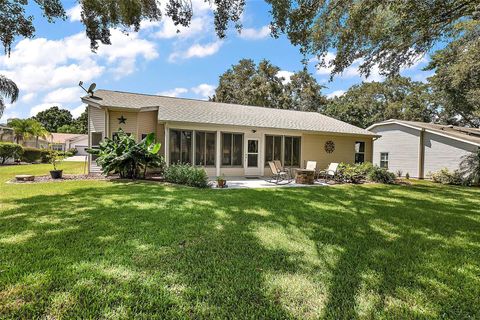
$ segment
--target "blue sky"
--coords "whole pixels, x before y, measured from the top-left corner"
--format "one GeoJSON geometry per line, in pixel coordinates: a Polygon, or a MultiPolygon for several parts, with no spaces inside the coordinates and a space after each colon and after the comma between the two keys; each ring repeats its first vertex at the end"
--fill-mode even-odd
{"type": "MultiPolygon", "coordinates": [[[[275,40],[269,36],[268,25],[270,21],[269,6],[262,1],[248,1],[242,20],[244,29],[241,35],[232,27],[226,39],[220,40],[214,34],[211,6],[201,0],[193,0],[194,15],[191,27],[178,33],[171,21],[164,18],[160,23],[144,22],[140,32],[126,35],[117,30],[112,31],[112,46],[101,46],[96,54],[90,52],[89,43],[85,36],[83,27],[79,20],[80,11],[76,1],[69,0],[63,2],[69,16],[67,20],[50,24],[40,15],[37,6],[32,4],[27,10],[35,16],[36,36],[32,39],[20,39],[13,45],[10,57],[0,55],[0,73],[14,80],[21,90],[19,101],[12,105],[8,105],[0,122],[13,117],[28,117],[56,104],[71,111],[77,117],[83,109],[79,97],[84,94],[78,86],[80,79],[87,85],[94,81],[98,88],[203,99],[207,99],[217,85],[219,75],[243,58],[251,58],[257,62],[264,58],[281,68],[281,75],[288,79],[289,74],[302,68],[300,51],[284,37],[275,40]]],[[[326,88],[322,92],[329,96],[341,94],[354,84],[364,81],[378,81],[382,79],[375,70],[367,80],[359,76],[356,63],[329,83],[329,69],[317,69],[313,61],[309,66],[309,70],[326,88]]],[[[428,61],[428,57],[423,57],[412,67],[403,71],[404,75],[410,76],[415,80],[423,81],[432,73],[420,71],[428,61]]],[[[332,52],[328,57],[335,57],[332,52]]]]}

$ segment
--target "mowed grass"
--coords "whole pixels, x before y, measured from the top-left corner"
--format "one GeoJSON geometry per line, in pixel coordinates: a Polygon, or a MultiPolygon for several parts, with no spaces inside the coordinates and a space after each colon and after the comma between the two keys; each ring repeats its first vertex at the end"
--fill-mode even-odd
{"type": "MultiPolygon", "coordinates": [[[[442,186],[419,181],[410,186],[393,186],[375,185],[245,190],[201,190],[139,182],[73,181],[68,182],[17,185],[0,183],[0,318],[115,318],[166,319],[170,318],[317,319],[387,318],[392,319],[435,318],[480,319],[480,189],[442,186]]],[[[41,166],[21,167],[21,172],[40,173],[49,168],[41,166]]],[[[0,168],[1,179],[15,174],[13,167],[0,168]]],[[[73,165],[65,171],[78,172],[73,165]]]]}

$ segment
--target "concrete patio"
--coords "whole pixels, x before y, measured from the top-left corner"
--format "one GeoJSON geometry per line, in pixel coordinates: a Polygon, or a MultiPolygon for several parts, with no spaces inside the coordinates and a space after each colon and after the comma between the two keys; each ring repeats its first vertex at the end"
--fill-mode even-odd
{"type": "MultiPolygon", "coordinates": [[[[318,180],[313,183],[315,184],[297,184],[294,179],[290,183],[284,182],[277,184],[268,181],[268,177],[249,178],[243,177],[227,177],[227,187],[223,189],[237,189],[260,188],[278,188],[301,187],[314,187],[327,186],[331,185],[323,180],[318,180]]],[[[213,178],[210,181],[214,189],[222,189],[216,187],[217,183],[213,178]]]]}

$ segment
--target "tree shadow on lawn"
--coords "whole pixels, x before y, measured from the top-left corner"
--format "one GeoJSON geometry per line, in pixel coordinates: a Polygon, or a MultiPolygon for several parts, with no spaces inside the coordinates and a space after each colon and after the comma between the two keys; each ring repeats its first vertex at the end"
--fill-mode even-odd
{"type": "Polygon", "coordinates": [[[464,189],[377,186],[262,190],[198,190],[187,188],[167,187],[146,183],[110,183],[107,187],[74,189],[66,195],[33,197],[11,201],[14,208],[3,212],[0,217],[0,250],[5,253],[0,263],[0,317],[65,317],[228,318],[366,318],[378,316],[403,318],[422,317],[479,317],[479,307],[474,303],[478,293],[479,229],[478,212],[472,212],[477,200],[465,197],[470,193],[464,189]]]}

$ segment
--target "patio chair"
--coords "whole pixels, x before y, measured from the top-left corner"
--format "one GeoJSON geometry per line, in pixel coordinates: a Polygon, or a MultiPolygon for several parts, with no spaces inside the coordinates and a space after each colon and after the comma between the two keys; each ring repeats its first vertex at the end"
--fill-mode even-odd
{"type": "Polygon", "coordinates": [[[273,161],[268,161],[268,164],[272,172],[272,179],[268,180],[269,182],[277,184],[287,184],[291,182],[290,176],[287,172],[279,170],[273,161]]]}
{"type": "Polygon", "coordinates": [[[314,172],[314,179],[316,180],[318,177],[318,173],[319,173],[316,168],[317,166],[317,162],[315,161],[307,161],[305,169],[308,170],[313,170],[314,172]]]}
{"type": "Polygon", "coordinates": [[[327,181],[329,178],[333,179],[335,178],[337,174],[337,170],[339,165],[339,163],[330,163],[329,167],[325,170],[323,170],[319,172],[319,176],[323,176],[327,181]]]}
{"type": "Polygon", "coordinates": [[[273,160],[273,161],[275,165],[279,171],[288,173],[289,177],[293,176],[291,174],[291,173],[290,169],[283,167],[281,161],[279,160],[273,160]]]}

